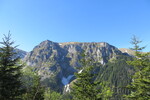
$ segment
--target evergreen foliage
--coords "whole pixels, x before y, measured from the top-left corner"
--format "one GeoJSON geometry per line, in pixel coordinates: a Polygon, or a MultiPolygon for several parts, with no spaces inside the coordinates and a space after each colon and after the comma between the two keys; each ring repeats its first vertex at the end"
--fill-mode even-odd
{"type": "Polygon", "coordinates": [[[0,42],[1,45],[0,50],[0,100],[15,100],[19,97],[18,96],[22,94],[22,91],[21,87],[22,85],[20,79],[21,74],[20,70],[22,67],[21,63],[20,65],[19,62],[19,58],[17,58],[13,57],[17,54],[14,51],[14,49],[17,47],[12,45],[15,43],[12,41],[11,40],[11,36],[9,32],[8,36],[4,35],[3,42],[0,42]]]}
{"type": "MultiPolygon", "coordinates": [[[[112,94],[112,93],[109,87],[108,87],[102,83],[95,81],[95,80],[97,73],[94,72],[96,71],[94,71],[96,67],[91,60],[86,60],[87,58],[85,60],[85,58],[81,60],[82,65],[83,67],[83,71],[80,73],[76,73],[75,75],[77,79],[76,80],[73,85],[72,90],[73,99],[76,100],[107,100],[112,94]]],[[[85,55],[82,56],[85,57],[85,55]]]]}
{"type": "Polygon", "coordinates": [[[37,76],[39,75],[35,72],[34,72],[32,67],[27,67],[23,69],[23,74],[22,79],[23,87],[25,91],[25,93],[21,96],[22,98],[22,100],[44,100],[44,87],[41,86],[40,80],[40,76],[37,76]]]}
{"type": "Polygon", "coordinates": [[[109,86],[111,87],[113,91],[113,95],[112,95],[111,99],[116,100],[123,100],[123,95],[128,94],[130,93],[129,89],[128,89],[125,87],[131,83],[131,75],[134,73],[133,68],[133,67],[127,64],[126,61],[128,61],[132,60],[132,57],[131,57],[124,55],[118,55],[118,56],[110,61],[104,66],[100,69],[99,75],[97,77],[97,81],[102,81],[100,82],[107,81],[108,85],[109,86]]]}
{"type": "Polygon", "coordinates": [[[44,100],[61,100],[61,94],[54,91],[49,88],[48,87],[45,91],[44,96],[44,100]]]}
{"type": "Polygon", "coordinates": [[[73,100],[73,97],[71,93],[66,93],[62,95],[61,100],[73,100]]]}
{"type": "MultiPolygon", "coordinates": [[[[31,67],[27,67],[27,66],[22,69],[24,65],[20,63],[20,61],[16,54],[15,50],[17,46],[13,46],[14,42],[10,38],[11,36],[9,32],[8,36],[4,36],[3,40],[0,44],[1,44],[0,51],[0,100],[73,100],[109,100],[107,99],[116,100],[122,100],[126,99],[133,100],[150,100],[150,53],[140,53],[146,47],[140,47],[139,45],[142,41],[138,40],[135,36],[133,37],[131,43],[135,46],[131,49],[135,51],[135,58],[128,55],[116,55],[115,58],[110,59],[109,62],[104,65],[99,64],[94,62],[91,58],[82,53],[83,60],[82,58],[80,62],[82,66],[79,72],[75,74],[76,78],[71,84],[71,93],[67,93],[62,95],[57,92],[63,92],[59,88],[61,81],[57,79],[59,77],[54,75],[49,78],[44,79],[41,86],[41,79],[37,72],[31,67]],[[49,87],[45,89],[42,85],[49,87]],[[123,95],[125,95],[125,99],[123,95]]],[[[56,72],[59,73],[59,71],[56,72]]]]}
{"type": "Polygon", "coordinates": [[[133,76],[131,85],[127,87],[130,88],[132,90],[131,94],[126,96],[128,99],[135,100],[150,100],[150,52],[148,53],[141,53],[140,51],[146,47],[140,47],[139,44],[140,43],[143,41],[138,40],[135,36],[133,37],[131,42],[134,46],[133,50],[137,51],[135,52],[135,56],[136,56],[133,61],[129,61],[128,63],[129,65],[133,65],[135,69],[135,74],[133,76]]]}

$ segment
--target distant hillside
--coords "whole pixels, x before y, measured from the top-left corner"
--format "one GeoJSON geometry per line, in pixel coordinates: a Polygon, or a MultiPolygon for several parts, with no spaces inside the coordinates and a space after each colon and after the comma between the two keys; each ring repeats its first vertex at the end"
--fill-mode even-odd
{"type": "Polygon", "coordinates": [[[136,55],[135,54],[135,51],[131,50],[132,49],[123,48],[119,48],[119,49],[122,53],[126,53],[132,56],[136,55]]]}
{"type": "Polygon", "coordinates": [[[14,57],[20,57],[22,60],[27,54],[27,52],[19,49],[15,49],[14,52],[16,52],[18,54],[14,57]]]}

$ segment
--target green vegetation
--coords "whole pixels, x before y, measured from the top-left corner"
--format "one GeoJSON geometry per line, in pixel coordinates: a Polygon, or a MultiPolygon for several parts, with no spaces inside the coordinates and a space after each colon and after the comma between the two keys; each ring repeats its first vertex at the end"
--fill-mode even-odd
{"type": "Polygon", "coordinates": [[[133,75],[131,85],[128,86],[128,89],[129,87],[132,91],[131,94],[130,94],[126,96],[128,99],[135,100],[150,100],[150,53],[141,53],[140,51],[145,48],[144,47],[140,47],[139,44],[140,43],[142,42],[139,40],[134,36],[132,39],[131,43],[134,45],[134,48],[131,49],[135,50],[135,57],[133,61],[129,61],[128,64],[134,66],[135,70],[135,74],[133,75]]]}
{"type": "Polygon", "coordinates": [[[21,80],[23,84],[22,84],[25,91],[22,95],[22,97],[21,95],[22,100],[44,100],[44,87],[42,87],[40,81],[40,77],[36,74],[38,73],[34,72],[32,67],[26,67],[24,68],[22,73],[23,73],[21,80]]]}
{"type": "Polygon", "coordinates": [[[11,36],[9,33],[7,37],[6,35],[3,39],[3,42],[0,42],[0,45],[1,43],[2,47],[0,47],[0,100],[16,100],[22,93],[23,92],[21,88],[21,80],[20,82],[21,74],[20,69],[23,67],[21,66],[23,65],[19,64],[19,58],[15,58],[16,52],[15,54],[14,49],[17,47],[15,46],[13,47],[14,42],[12,41],[11,40],[10,36],[11,36]]]}
{"type": "Polygon", "coordinates": [[[128,65],[126,62],[127,61],[133,60],[132,59],[132,58],[128,56],[122,55],[118,55],[113,61],[109,62],[103,67],[101,68],[98,77],[97,75],[97,80],[102,81],[100,82],[107,81],[108,85],[109,86],[110,86],[113,91],[114,92],[112,97],[110,98],[112,99],[119,100],[123,100],[123,95],[128,94],[130,93],[129,89],[128,89],[125,87],[131,83],[131,75],[134,73],[133,68],[133,67],[128,65]]]}
{"type": "MultiPolygon", "coordinates": [[[[40,72],[46,76],[44,78],[38,75],[37,71],[39,70],[39,66],[35,67],[31,67],[24,64],[16,56],[17,53],[15,52],[16,46],[13,46],[14,42],[11,42],[11,36],[9,33],[8,36],[4,36],[3,40],[0,44],[1,44],[0,51],[0,100],[127,100],[150,100],[150,53],[142,53],[141,50],[145,48],[139,46],[140,41],[135,37],[133,37],[131,43],[135,46],[131,49],[135,52],[135,57],[126,54],[118,55],[110,59],[108,59],[109,61],[103,65],[95,61],[95,59],[88,54],[86,55],[83,53],[79,59],[65,60],[62,64],[66,64],[70,61],[72,65],[76,66],[76,60],[81,60],[78,64],[81,64],[80,71],[75,73],[76,79],[69,84],[71,91],[70,93],[63,92],[63,86],[60,79],[59,75],[63,75],[67,76],[71,74],[68,73],[60,73],[64,71],[58,63],[56,67],[56,62],[53,57],[53,61],[49,58],[48,62],[46,57],[44,58],[45,62],[39,63],[43,65],[45,70],[40,71],[40,72]],[[53,73],[48,72],[46,71],[50,69],[54,69],[53,73]]],[[[108,58],[107,54],[105,58],[106,59],[108,58]]],[[[77,69],[80,67],[76,68],[77,69]]]]}
{"type": "MultiPolygon", "coordinates": [[[[109,87],[106,87],[108,86],[103,83],[105,82],[101,83],[97,81],[95,81],[96,76],[97,74],[95,70],[96,68],[96,66],[94,66],[92,61],[87,61],[84,57],[81,61],[83,70],[81,73],[77,73],[75,74],[77,79],[76,80],[73,84],[72,90],[73,100],[83,100],[84,97],[84,100],[106,100],[110,97],[112,96],[112,92],[109,87]]],[[[82,56],[85,57],[85,55],[82,56]]],[[[96,63],[95,65],[97,65],[96,63]]],[[[100,68],[100,65],[99,66],[100,68]]]]}
{"type": "Polygon", "coordinates": [[[49,88],[48,87],[45,91],[44,96],[44,100],[61,100],[61,94],[54,91],[49,88]]]}
{"type": "Polygon", "coordinates": [[[5,36],[2,43],[1,41],[0,43],[4,46],[0,47],[0,100],[17,100],[15,99],[24,100],[43,100],[44,98],[44,89],[40,84],[40,78],[36,73],[32,71],[31,67],[23,68],[23,63],[22,65],[18,57],[17,59],[16,56],[17,53],[14,52],[16,48],[16,46],[13,47],[14,42],[11,42],[11,36],[9,32],[8,36],[5,36]]]}

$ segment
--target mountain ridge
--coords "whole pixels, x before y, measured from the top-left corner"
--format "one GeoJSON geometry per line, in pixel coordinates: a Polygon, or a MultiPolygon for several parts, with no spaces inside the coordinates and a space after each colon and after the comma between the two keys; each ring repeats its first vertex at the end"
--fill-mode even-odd
{"type": "Polygon", "coordinates": [[[119,92],[117,92],[119,88],[121,86],[127,85],[131,80],[130,76],[133,72],[133,68],[128,65],[127,65],[126,61],[132,59],[132,57],[127,49],[119,49],[116,47],[106,42],[71,42],[59,43],[48,40],[45,40],[34,47],[32,51],[27,53],[23,60],[26,64],[26,65],[34,68],[34,71],[37,71],[38,75],[40,75],[41,79],[41,83],[46,87],[50,87],[52,90],[57,91],[62,93],[71,92],[70,87],[75,80],[76,78],[74,74],[76,72],[81,74],[84,69],[84,68],[80,62],[83,57],[82,54],[84,52],[86,56],[85,60],[89,59],[99,64],[98,69],[94,71],[99,73],[97,77],[98,80],[101,80],[108,81],[117,88],[117,90],[113,90],[117,93],[117,96],[114,96],[115,100],[121,100],[115,98],[122,98],[118,95],[124,95],[122,94],[128,93],[126,89],[123,89],[119,92]]]}
{"type": "MultiPolygon", "coordinates": [[[[55,79],[56,84],[61,90],[64,87],[68,85],[66,83],[65,86],[62,80],[67,79],[70,75],[74,75],[75,72],[79,72],[78,68],[82,68],[80,61],[82,58],[81,53],[85,52],[88,58],[92,59],[93,61],[101,63],[103,65],[105,65],[110,59],[114,58],[118,55],[123,55],[123,54],[119,49],[114,46],[110,45],[109,43],[103,42],[69,42],[61,43],[53,42],[49,40],[45,40],[38,45],[34,47],[32,51],[27,54],[23,61],[27,63],[27,65],[33,67],[37,70],[39,75],[41,76],[41,80],[43,81],[47,80],[51,80],[51,78],[55,79]]],[[[69,84],[75,77],[71,77],[68,81],[67,83],[69,84]]],[[[54,82],[50,82],[46,85],[52,84],[54,82]]]]}

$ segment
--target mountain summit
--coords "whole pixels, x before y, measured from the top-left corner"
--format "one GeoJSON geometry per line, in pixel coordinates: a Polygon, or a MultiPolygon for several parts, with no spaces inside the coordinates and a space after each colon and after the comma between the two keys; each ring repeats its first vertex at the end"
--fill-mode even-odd
{"type": "Polygon", "coordinates": [[[109,60],[114,58],[118,55],[123,55],[123,53],[117,48],[105,42],[91,42],[93,43],[86,42],[80,43],[82,42],[74,42],[58,43],[47,40],[42,42],[38,45],[29,53],[28,53],[24,59],[25,62],[27,62],[27,65],[30,66],[34,67],[38,72],[39,75],[41,75],[42,79],[40,80],[44,81],[48,81],[43,84],[49,85],[48,86],[53,84],[53,86],[55,82],[55,85],[60,86],[57,88],[61,88],[61,89],[68,84],[74,79],[74,72],[78,72],[79,70],[78,71],[79,66],[82,70],[82,67],[80,63],[79,62],[82,57],[81,54],[84,51],[90,59],[92,59],[97,62],[102,63],[100,64],[105,65],[109,60]]]}

